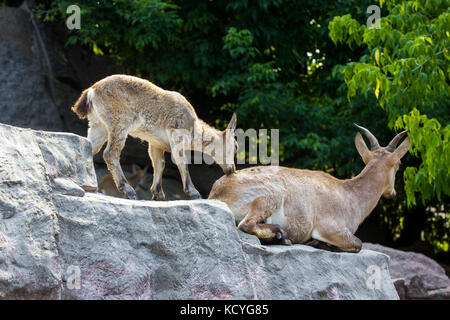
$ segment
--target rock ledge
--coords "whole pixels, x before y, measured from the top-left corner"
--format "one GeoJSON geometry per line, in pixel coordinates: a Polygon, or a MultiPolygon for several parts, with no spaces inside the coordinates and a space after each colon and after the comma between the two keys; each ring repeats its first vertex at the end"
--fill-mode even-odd
{"type": "Polygon", "coordinates": [[[257,238],[239,232],[235,226],[232,214],[224,203],[213,200],[155,202],[125,200],[91,192],[96,189],[97,183],[91,156],[91,145],[87,139],[75,135],[29,130],[0,124],[0,299],[399,299],[389,274],[389,259],[387,255],[364,249],[358,254],[329,252],[301,245],[290,246],[262,246],[257,238]]]}

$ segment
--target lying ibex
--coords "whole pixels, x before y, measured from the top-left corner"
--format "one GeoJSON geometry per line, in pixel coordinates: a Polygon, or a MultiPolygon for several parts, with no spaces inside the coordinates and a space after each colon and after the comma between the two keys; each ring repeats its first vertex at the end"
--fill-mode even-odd
{"type": "Polygon", "coordinates": [[[88,137],[92,144],[92,150],[94,155],[99,152],[104,143],[108,142],[103,155],[105,161],[118,189],[130,199],[136,199],[136,193],[126,180],[119,162],[120,155],[128,135],[142,139],[149,143],[148,151],[153,164],[154,176],[151,191],[155,200],[164,200],[165,196],[162,187],[162,174],[165,166],[164,157],[165,152],[177,151],[172,153],[172,158],[177,165],[181,176],[184,192],[192,199],[202,198],[193,185],[189,174],[185,151],[195,150],[207,153],[220,165],[224,173],[228,174],[235,171],[234,158],[237,146],[234,136],[234,130],[236,126],[236,118],[234,114],[225,131],[219,131],[209,126],[198,118],[194,109],[191,105],[180,93],[164,90],[146,80],[126,75],[113,75],[103,79],[84,91],[72,109],[81,118],[88,118],[89,122],[88,137]],[[197,138],[189,140],[189,144],[180,149],[180,131],[197,138]]]}
{"type": "MultiPolygon", "coordinates": [[[[114,197],[125,198],[124,194],[118,190],[114,182],[114,180],[111,174],[107,174],[101,178],[98,184],[98,192],[114,197]]],[[[140,169],[137,165],[132,165],[132,174],[126,178],[132,188],[135,189],[139,186],[138,185],[144,182],[147,175],[148,165],[144,169],[140,169]]]]}
{"type": "Polygon", "coordinates": [[[366,166],[358,176],[347,180],[340,180],[324,172],[269,166],[248,168],[223,177],[216,181],[210,193],[209,198],[221,200],[227,204],[233,213],[239,229],[247,233],[255,235],[264,242],[279,242],[283,244],[315,242],[324,242],[342,251],[359,252],[362,244],[354,234],[358,227],[374,208],[381,196],[392,198],[396,193],[394,188],[395,176],[400,164],[400,159],[408,152],[410,140],[408,136],[398,148],[396,147],[401,138],[405,136],[407,131],[400,132],[386,147],[380,147],[378,141],[367,129],[358,126],[368,138],[371,144],[371,150],[368,149],[359,131],[355,138],[355,145],[366,166]]]}

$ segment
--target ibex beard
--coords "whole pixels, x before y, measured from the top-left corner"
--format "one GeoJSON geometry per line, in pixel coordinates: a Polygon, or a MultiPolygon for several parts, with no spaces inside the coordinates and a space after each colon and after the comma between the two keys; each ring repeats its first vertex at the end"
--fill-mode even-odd
{"type": "Polygon", "coordinates": [[[377,138],[366,129],[358,126],[367,136],[371,144],[371,151],[366,145],[360,133],[355,136],[355,145],[366,166],[359,175],[351,179],[340,180],[324,172],[273,166],[254,167],[237,171],[232,175],[222,177],[214,183],[209,198],[221,200],[227,204],[233,213],[239,229],[244,232],[255,235],[263,242],[287,244],[296,243],[307,243],[331,250],[357,252],[361,251],[362,243],[354,234],[361,223],[371,212],[381,197],[391,198],[395,196],[395,175],[399,167],[400,160],[407,152],[411,141],[408,136],[397,149],[398,142],[406,135],[407,131],[400,132],[386,147],[380,147],[377,138]]]}
{"type": "Polygon", "coordinates": [[[147,141],[149,145],[148,152],[152,162],[153,168],[152,198],[156,200],[165,200],[162,184],[162,176],[165,165],[164,156],[165,152],[178,151],[172,153],[172,158],[179,170],[181,176],[184,192],[192,199],[198,199],[202,197],[194,186],[190,177],[186,157],[186,152],[191,150],[203,152],[210,150],[224,150],[224,152],[209,154],[221,167],[225,174],[229,174],[235,171],[234,156],[237,149],[237,143],[234,137],[234,131],[236,127],[236,115],[234,114],[226,129],[222,131],[216,130],[200,120],[191,104],[178,92],[164,90],[146,80],[131,76],[123,75],[114,75],[102,79],[84,91],[72,109],[80,118],[89,120],[88,138],[92,144],[93,155],[99,152],[103,145],[107,142],[103,157],[118,189],[125,194],[128,199],[136,199],[136,192],[129,184],[120,166],[120,155],[128,135],[147,141]],[[192,139],[189,144],[180,149],[178,145],[180,130],[192,136],[201,136],[203,141],[195,143],[192,139]],[[209,145],[216,148],[204,148],[209,145]]]}

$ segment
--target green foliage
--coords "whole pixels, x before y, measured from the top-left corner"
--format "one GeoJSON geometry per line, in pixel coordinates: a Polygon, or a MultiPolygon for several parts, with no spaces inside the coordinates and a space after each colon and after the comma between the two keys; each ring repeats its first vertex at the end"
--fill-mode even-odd
{"type": "MultiPolygon", "coordinates": [[[[348,89],[347,97],[350,99],[360,94],[368,95],[373,93],[378,100],[378,105],[387,111],[390,127],[398,130],[409,129],[411,140],[410,152],[421,159],[420,165],[407,167],[404,172],[405,186],[408,206],[415,205],[419,194],[423,205],[432,202],[437,198],[439,204],[443,202],[443,196],[450,196],[450,151],[449,142],[450,126],[448,122],[450,89],[449,85],[450,65],[450,49],[449,38],[450,14],[449,1],[441,0],[429,1],[417,0],[415,1],[387,1],[387,7],[389,14],[381,19],[381,29],[370,28],[360,24],[349,15],[335,17],[329,26],[331,39],[336,43],[367,47],[367,54],[363,55],[359,61],[346,64],[342,70],[348,89]]],[[[450,218],[448,214],[444,218],[448,222],[450,218]]]]}
{"type": "Polygon", "coordinates": [[[406,183],[405,188],[408,199],[408,205],[415,205],[415,193],[420,193],[423,201],[431,199],[436,195],[439,201],[442,201],[442,194],[450,195],[450,177],[449,173],[450,167],[450,144],[449,146],[450,124],[441,129],[441,124],[435,119],[428,119],[426,115],[421,115],[419,111],[415,108],[408,114],[404,115],[397,120],[394,127],[401,128],[408,128],[410,131],[411,145],[410,152],[414,155],[422,158],[422,162],[418,168],[414,167],[409,167],[405,169],[404,175],[406,183]]]}
{"type": "Polygon", "coordinates": [[[437,196],[440,201],[442,194],[450,195],[449,183],[450,151],[448,144],[448,126],[442,126],[436,118],[430,119],[420,115],[419,109],[425,112],[438,108],[442,108],[445,116],[441,119],[447,121],[449,95],[450,91],[448,83],[450,67],[449,38],[450,12],[447,1],[435,1],[433,6],[429,1],[400,1],[395,4],[390,3],[388,16],[381,18],[381,29],[370,29],[354,20],[348,15],[334,18],[330,25],[330,36],[333,41],[359,45],[365,44],[370,52],[357,62],[348,63],[343,70],[344,79],[348,87],[348,99],[356,96],[360,92],[367,96],[372,91],[378,100],[379,105],[387,111],[389,116],[389,126],[398,129],[411,129],[412,149],[413,154],[422,158],[422,162],[419,168],[410,167],[405,170],[406,188],[409,206],[416,203],[415,193],[421,193],[423,202],[437,196]]]}
{"type": "Polygon", "coordinates": [[[146,47],[156,49],[162,47],[176,44],[178,40],[175,30],[180,27],[182,22],[177,15],[178,6],[173,4],[157,0],[146,0],[130,1],[126,0],[100,1],[91,0],[75,2],[67,0],[53,1],[51,9],[46,9],[45,5],[41,5],[38,15],[42,15],[45,21],[53,21],[66,12],[66,8],[75,3],[81,8],[82,28],[72,32],[72,36],[68,39],[68,44],[85,44],[90,46],[96,54],[102,55],[106,52],[120,60],[134,59],[134,55],[142,53],[146,47]]]}
{"type": "MultiPolygon", "coordinates": [[[[84,0],[76,2],[81,7],[81,30],[71,30],[68,45],[81,44],[89,45],[96,54],[106,54],[115,58],[130,68],[130,72],[146,78],[164,87],[182,92],[193,102],[201,117],[222,126],[228,121],[232,111],[237,111],[239,125],[244,128],[279,128],[283,153],[282,160],[301,166],[328,169],[335,168],[339,176],[348,176],[354,167],[349,159],[358,159],[348,134],[355,132],[351,126],[352,117],[361,120],[360,108],[345,110],[341,108],[343,100],[336,94],[341,82],[330,77],[330,70],[335,63],[346,61],[350,55],[336,50],[328,37],[327,24],[339,12],[347,11],[357,13],[363,17],[364,7],[355,6],[358,0],[341,3],[330,1],[321,3],[311,0],[302,2],[273,0],[257,1],[170,1],[148,0],[127,1],[123,0],[111,1],[84,0]],[[347,126],[340,125],[345,118],[347,126]],[[298,14],[307,8],[306,14],[298,14]]],[[[63,21],[66,16],[65,9],[74,2],[68,0],[42,1],[37,14],[46,21],[63,21]]]]}

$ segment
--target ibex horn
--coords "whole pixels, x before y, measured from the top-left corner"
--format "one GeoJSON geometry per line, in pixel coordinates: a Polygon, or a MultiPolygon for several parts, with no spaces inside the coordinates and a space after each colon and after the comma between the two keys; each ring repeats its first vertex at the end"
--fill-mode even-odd
{"type": "Polygon", "coordinates": [[[401,132],[394,137],[388,145],[387,147],[388,151],[392,152],[396,149],[398,142],[410,131],[408,130],[401,132]]]}
{"type": "Polygon", "coordinates": [[[369,130],[356,124],[354,124],[357,128],[364,132],[365,134],[369,140],[371,145],[371,149],[372,151],[378,149],[380,146],[377,139],[376,138],[369,130]]]}

